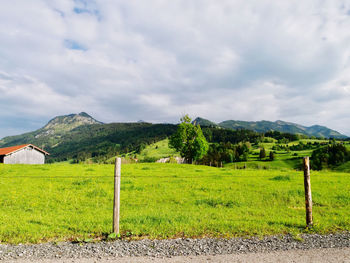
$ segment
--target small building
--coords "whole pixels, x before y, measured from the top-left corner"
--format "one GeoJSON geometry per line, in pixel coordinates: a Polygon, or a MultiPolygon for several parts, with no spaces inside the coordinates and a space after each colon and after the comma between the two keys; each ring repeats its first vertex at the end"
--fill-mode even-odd
{"type": "Polygon", "coordinates": [[[50,155],[47,152],[31,144],[23,144],[25,145],[14,146],[12,147],[0,148],[0,163],[9,164],[44,164],[46,155],[50,155]]]}

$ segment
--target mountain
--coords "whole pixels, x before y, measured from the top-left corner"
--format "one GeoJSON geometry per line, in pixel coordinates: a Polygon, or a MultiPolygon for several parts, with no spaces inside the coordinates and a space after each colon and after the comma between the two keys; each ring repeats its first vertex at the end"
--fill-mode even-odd
{"type": "Polygon", "coordinates": [[[175,132],[177,125],[169,124],[133,123],[115,123],[105,124],[96,120],[86,113],[83,112],[78,114],[73,114],[55,117],[51,120],[43,127],[35,131],[15,136],[6,137],[0,140],[0,147],[4,147],[29,143],[36,145],[43,148],[51,154],[48,158],[54,161],[62,161],[72,159],[79,160],[83,160],[87,158],[101,158],[104,160],[109,157],[115,156],[116,152],[123,153],[121,152],[137,151],[141,144],[150,144],[166,138],[175,132]]]}
{"type": "Polygon", "coordinates": [[[270,131],[277,131],[285,133],[296,134],[300,134],[308,136],[314,136],[318,138],[329,138],[344,139],[348,137],[336,131],[320,125],[316,125],[309,127],[303,126],[299,124],[278,120],[274,122],[268,121],[250,121],[228,120],[224,121],[217,124],[205,119],[201,118],[197,118],[195,122],[202,126],[206,126],[215,127],[215,125],[223,128],[236,130],[243,129],[252,130],[257,132],[264,133],[270,131]]]}
{"type": "Polygon", "coordinates": [[[263,120],[264,121],[259,121],[255,122],[228,120],[220,123],[219,124],[220,127],[222,127],[230,129],[244,129],[253,130],[259,132],[277,131],[286,133],[297,134],[301,134],[310,135],[305,133],[305,129],[304,129],[299,125],[285,122],[281,121],[272,122],[263,120]]]}
{"type": "Polygon", "coordinates": [[[60,138],[68,132],[80,126],[85,125],[98,124],[102,124],[102,122],[97,121],[85,112],[82,112],[78,114],[71,114],[62,116],[58,116],[49,121],[45,126],[35,131],[27,133],[21,135],[13,136],[6,137],[0,140],[0,147],[3,147],[28,143],[32,143],[38,145],[39,147],[46,146],[51,146],[59,142],[60,138]]]}
{"type": "Polygon", "coordinates": [[[313,135],[317,137],[334,138],[338,139],[337,138],[341,139],[348,138],[348,136],[341,134],[340,133],[336,131],[323,126],[318,125],[314,125],[310,127],[307,127],[307,132],[311,134],[315,134],[313,135]]]}
{"type": "Polygon", "coordinates": [[[68,132],[72,130],[77,127],[84,125],[97,124],[102,124],[102,122],[96,120],[85,112],[82,112],[78,114],[71,114],[62,116],[58,116],[49,121],[43,128],[39,129],[37,133],[35,134],[35,138],[39,138],[43,136],[59,136],[68,132]]]}
{"type": "Polygon", "coordinates": [[[209,120],[199,117],[198,117],[193,121],[191,122],[194,124],[199,125],[205,127],[217,127],[219,126],[215,123],[209,120]]]}

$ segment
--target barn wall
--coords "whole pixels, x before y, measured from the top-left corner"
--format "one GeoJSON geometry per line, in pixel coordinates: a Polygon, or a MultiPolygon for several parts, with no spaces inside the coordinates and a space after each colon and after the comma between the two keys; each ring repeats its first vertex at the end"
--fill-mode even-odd
{"type": "Polygon", "coordinates": [[[31,147],[26,147],[16,152],[4,157],[4,163],[7,164],[44,164],[45,162],[45,154],[31,147]]]}

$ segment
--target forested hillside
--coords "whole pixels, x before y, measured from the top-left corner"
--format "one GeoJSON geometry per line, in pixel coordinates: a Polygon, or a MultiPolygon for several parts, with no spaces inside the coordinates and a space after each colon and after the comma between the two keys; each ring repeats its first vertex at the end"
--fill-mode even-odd
{"type": "Polygon", "coordinates": [[[274,122],[268,121],[248,121],[228,120],[221,122],[217,124],[209,120],[199,117],[194,120],[194,123],[209,127],[219,127],[229,129],[238,130],[242,129],[247,130],[251,130],[256,132],[263,133],[271,131],[276,131],[284,133],[296,134],[303,135],[309,137],[313,136],[317,138],[329,138],[344,139],[348,137],[336,131],[320,125],[315,125],[308,127],[298,124],[279,120],[274,122]]]}
{"type": "Polygon", "coordinates": [[[57,145],[47,147],[47,149],[51,154],[50,160],[55,161],[62,161],[72,159],[80,161],[90,158],[97,162],[106,160],[116,154],[125,153],[133,151],[138,152],[146,145],[165,139],[171,135],[176,130],[176,126],[171,124],[130,123],[110,123],[112,124],[94,125],[87,125],[76,128],[66,135],[61,137],[61,142],[57,145]]]}

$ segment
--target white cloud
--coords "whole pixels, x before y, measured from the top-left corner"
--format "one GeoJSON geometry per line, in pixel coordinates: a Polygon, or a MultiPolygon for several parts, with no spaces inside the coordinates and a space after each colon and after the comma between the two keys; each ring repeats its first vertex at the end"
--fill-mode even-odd
{"type": "MultiPolygon", "coordinates": [[[[145,2],[100,0],[95,1],[41,0],[30,2],[16,0],[9,3],[3,3],[0,12],[0,93],[0,120],[7,120],[8,129],[23,131],[26,127],[19,127],[15,119],[26,118],[36,122],[44,122],[56,115],[74,112],[85,111],[104,121],[127,121],[136,120],[176,122],[181,114],[187,112],[194,116],[201,116],[217,121],[229,119],[256,120],[264,119],[269,120],[281,119],[307,125],[318,124],[326,125],[350,135],[349,117],[350,57],[350,21],[348,1],[323,1],[319,0],[279,2],[268,0],[247,2],[242,0],[161,1],[155,0],[145,2]]],[[[0,130],[0,137],[10,134],[4,130],[0,130]]],[[[28,130],[34,128],[28,124],[28,130]]]]}

